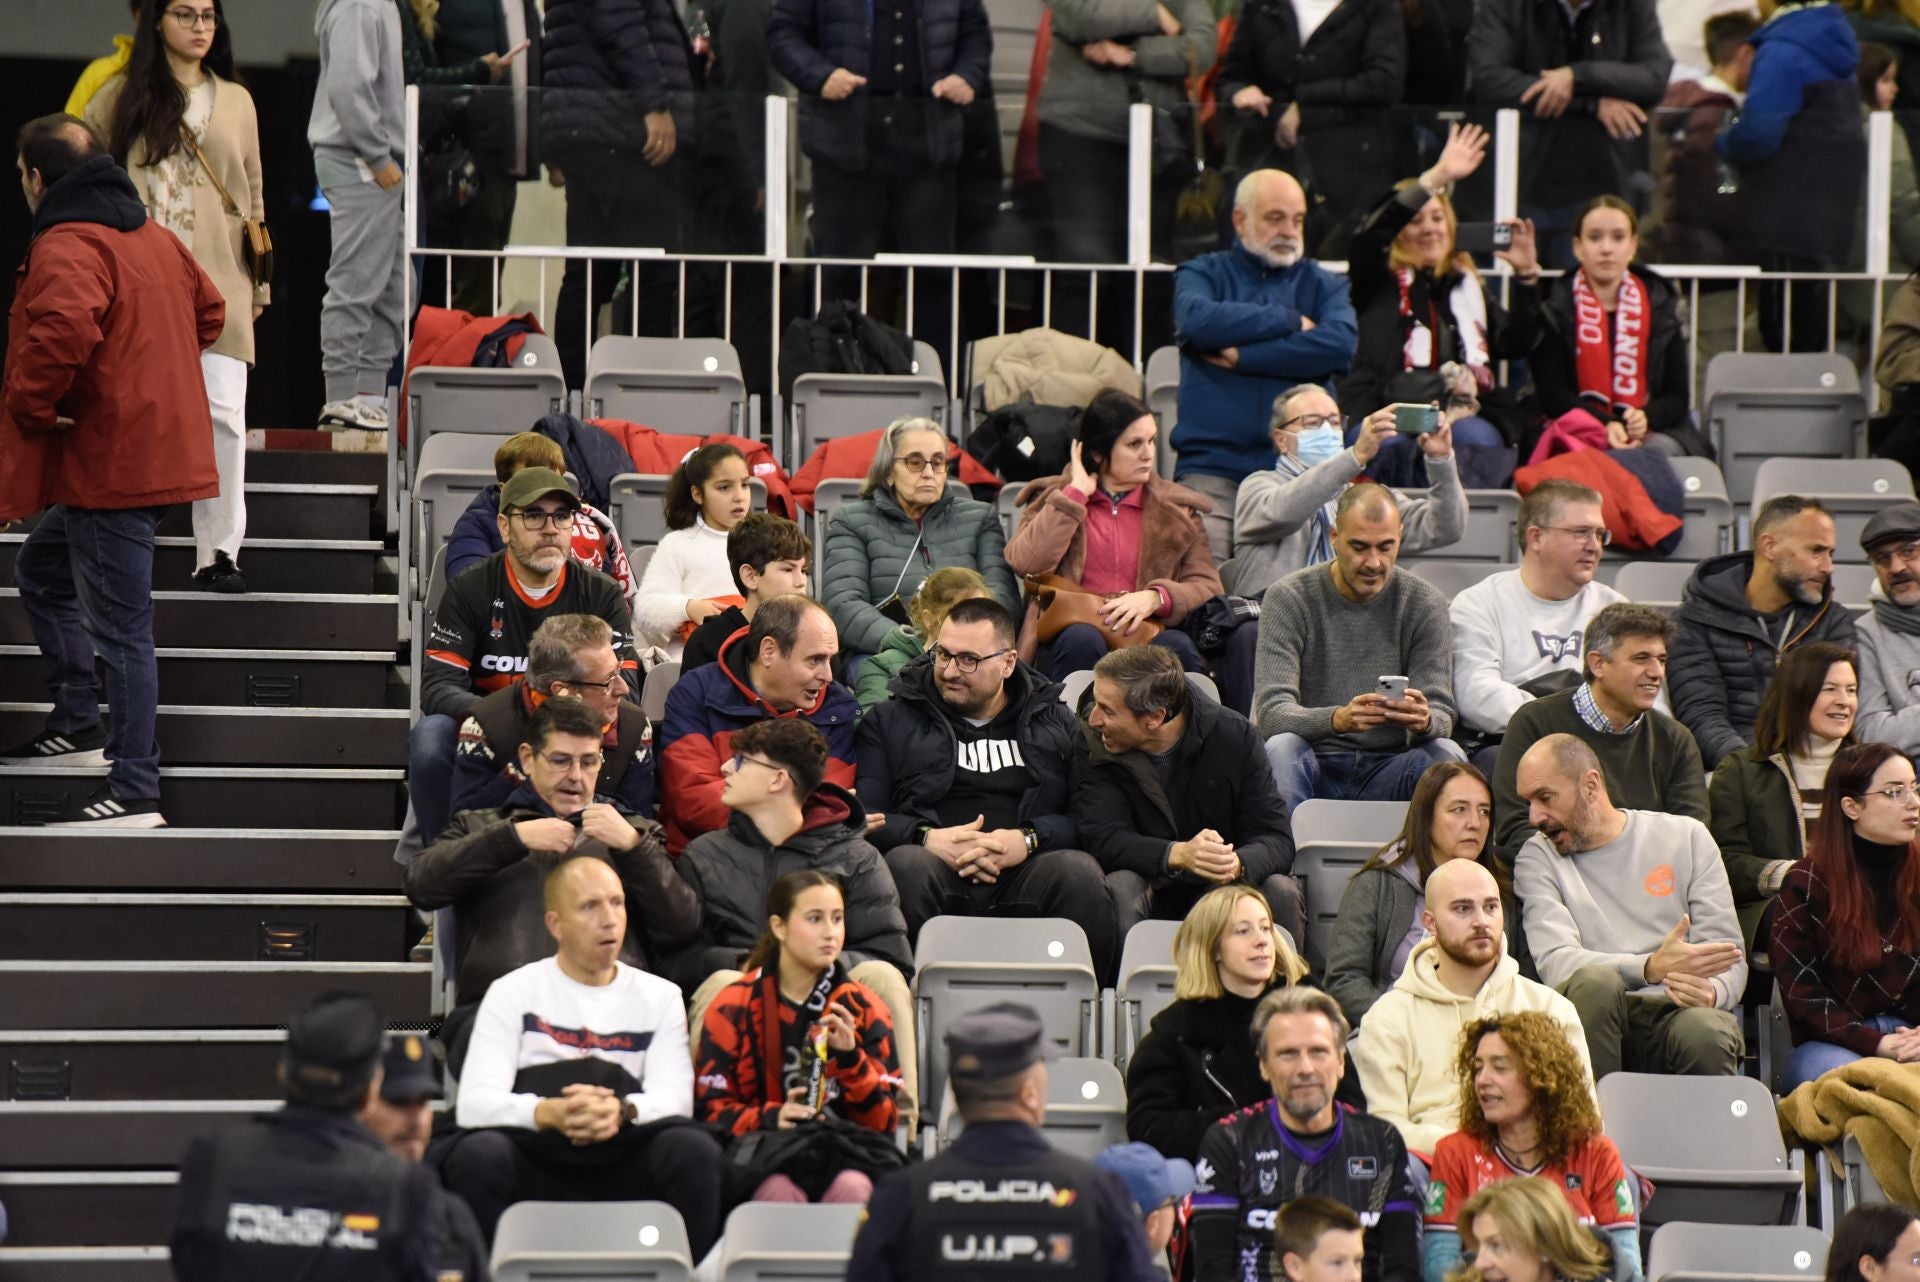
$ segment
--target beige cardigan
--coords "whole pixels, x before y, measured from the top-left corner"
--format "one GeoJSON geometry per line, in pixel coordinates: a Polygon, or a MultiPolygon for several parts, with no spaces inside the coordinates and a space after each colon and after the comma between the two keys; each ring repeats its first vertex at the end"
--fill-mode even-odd
{"type": "MultiPolygon", "coordinates": [[[[229,214],[204,170],[194,164],[195,234],[188,249],[228,303],[225,330],[209,350],[253,364],[255,353],[251,308],[244,300],[263,306],[269,302],[269,288],[252,286],[242,254],[241,220],[229,214]]],[[[214,76],[213,108],[201,149],[238,206],[253,218],[265,217],[257,119],[253,100],[244,86],[214,76]]],[[[89,102],[84,119],[104,138],[107,133],[113,106],[125,81],[117,74],[89,102]]],[[[137,143],[128,158],[128,170],[145,203],[152,209],[149,186],[154,170],[143,163],[143,148],[137,143]]]]}

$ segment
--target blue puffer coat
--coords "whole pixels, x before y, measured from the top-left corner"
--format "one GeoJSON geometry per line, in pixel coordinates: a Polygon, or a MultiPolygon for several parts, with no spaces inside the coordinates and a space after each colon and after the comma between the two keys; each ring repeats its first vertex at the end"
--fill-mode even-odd
{"type": "Polygon", "coordinates": [[[545,144],[563,165],[569,154],[608,149],[634,152],[636,165],[647,134],[640,115],[670,109],[676,129],[676,154],[691,154],[694,144],[694,94],[699,78],[691,45],[672,0],[547,0],[542,122],[545,144]]]}
{"type": "MultiPolygon", "coordinates": [[[[870,99],[864,86],[842,102],[828,102],[818,94],[833,70],[841,67],[863,77],[872,73],[870,0],[777,0],[767,31],[767,48],[774,67],[800,90],[800,143],[808,156],[857,173],[867,167],[867,114],[870,99]]],[[[918,0],[921,61],[929,87],[951,73],[961,76],[979,96],[989,92],[992,36],[982,0],[918,0]]],[[[956,164],[962,143],[962,108],[949,102],[928,102],[926,152],[934,168],[956,164]]]]}

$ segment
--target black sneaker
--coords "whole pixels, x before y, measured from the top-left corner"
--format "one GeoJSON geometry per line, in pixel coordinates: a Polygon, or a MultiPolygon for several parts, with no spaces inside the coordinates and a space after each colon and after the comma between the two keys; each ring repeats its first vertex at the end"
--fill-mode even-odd
{"type": "Polygon", "coordinates": [[[85,801],[72,804],[56,818],[47,821],[45,826],[71,828],[110,828],[153,829],[167,826],[157,798],[139,799],[122,799],[114,796],[109,786],[104,785],[85,801]]]}
{"type": "Polygon", "coordinates": [[[214,563],[195,572],[193,576],[193,583],[197,588],[218,593],[241,594],[248,592],[245,582],[225,551],[216,551],[214,563]]]}
{"type": "Polygon", "coordinates": [[[105,752],[108,736],[103,725],[97,724],[86,730],[58,734],[48,731],[27,742],[0,752],[0,765],[58,768],[79,768],[103,766],[108,764],[105,752]]]}

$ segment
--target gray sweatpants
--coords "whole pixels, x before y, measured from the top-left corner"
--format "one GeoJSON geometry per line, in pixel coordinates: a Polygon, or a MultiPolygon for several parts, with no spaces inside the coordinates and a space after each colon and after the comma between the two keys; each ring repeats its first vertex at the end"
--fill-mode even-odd
{"type": "Polygon", "coordinates": [[[331,210],[331,254],[320,318],[320,352],[326,399],[331,402],[362,394],[377,395],[384,391],[388,373],[401,347],[404,258],[403,231],[403,186],[383,190],[376,182],[368,181],[324,188],[331,210]]]}

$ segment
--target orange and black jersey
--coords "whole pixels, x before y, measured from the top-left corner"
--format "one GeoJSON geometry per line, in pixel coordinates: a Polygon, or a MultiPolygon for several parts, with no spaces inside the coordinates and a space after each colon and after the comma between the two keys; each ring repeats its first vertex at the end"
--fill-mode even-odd
{"type": "Polygon", "coordinates": [[[570,557],[554,587],[542,596],[532,596],[519,584],[504,550],[467,569],[450,583],[429,624],[420,697],[423,713],[463,718],[482,695],[504,687],[526,671],[528,647],[532,634],[546,618],[564,614],[592,614],[605,620],[613,630],[613,645],[631,684],[637,686],[638,662],[633,648],[631,614],[616,582],[570,557]]]}

